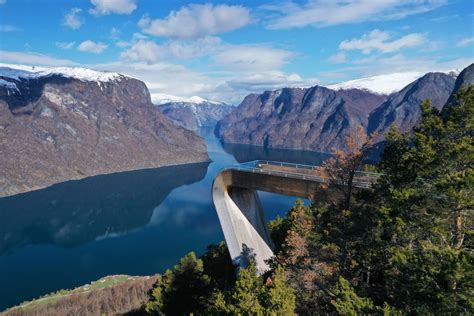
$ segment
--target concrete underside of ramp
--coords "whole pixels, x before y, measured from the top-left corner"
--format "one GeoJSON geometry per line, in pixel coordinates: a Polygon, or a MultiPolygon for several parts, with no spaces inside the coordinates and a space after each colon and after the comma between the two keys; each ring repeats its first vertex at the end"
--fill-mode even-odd
{"type": "Polygon", "coordinates": [[[213,200],[232,260],[239,265],[242,261],[242,252],[246,246],[255,254],[257,267],[260,272],[265,271],[269,266],[264,262],[273,256],[273,243],[271,239],[264,219],[264,215],[257,191],[263,191],[304,198],[322,192],[319,182],[245,171],[232,169],[227,169],[220,173],[213,182],[213,200]]]}

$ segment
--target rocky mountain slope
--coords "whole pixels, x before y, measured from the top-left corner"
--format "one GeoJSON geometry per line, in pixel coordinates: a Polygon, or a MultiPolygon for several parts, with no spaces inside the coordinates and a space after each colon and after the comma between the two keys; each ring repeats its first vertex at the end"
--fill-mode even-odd
{"type": "Polygon", "coordinates": [[[2,155],[0,162],[0,196],[10,195],[48,186],[54,183],[100,174],[194,162],[207,161],[208,157],[204,141],[192,132],[174,125],[160,113],[152,103],[148,90],[144,83],[136,79],[119,74],[98,72],[86,69],[70,68],[60,68],[38,71],[0,67],[0,151],[2,155]]]}
{"type": "Polygon", "coordinates": [[[173,99],[169,100],[162,100],[158,107],[161,112],[173,122],[188,129],[195,131],[204,126],[213,126],[221,119],[232,111],[234,107],[228,104],[221,102],[217,102],[197,97],[193,97],[188,99],[182,100],[173,99]]]}
{"type": "Polygon", "coordinates": [[[474,84],[474,64],[471,64],[471,65],[462,70],[457,77],[454,86],[454,88],[447,102],[447,104],[451,103],[455,101],[454,97],[455,95],[459,90],[462,86],[468,86],[474,84]]]}
{"type": "Polygon", "coordinates": [[[386,96],[359,89],[343,90],[336,91],[320,86],[316,86],[308,89],[289,88],[273,91],[267,91],[260,95],[252,94],[246,97],[237,109],[220,121],[216,127],[216,133],[224,142],[233,143],[243,143],[278,148],[304,149],[318,151],[329,151],[334,147],[340,147],[344,145],[345,136],[358,126],[366,126],[369,113],[378,105],[385,101],[386,96]]]}
{"type": "MultiPolygon", "coordinates": [[[[248,144],[279,148],[289,148],[319,151],[329,151],[333,148],[344,149],[346,135],[352,133],[357,126],[362,126],[368,133],[380,132],[379,140],[383,140],[383,135],[393,123],[403,130],[408,131],[420,120],[420,105],[422,100],[429,99],[436,108],[442,109],[455,87],[455,73],[431,73],[421,76],[417,73],[407,73],[394,76],[379,76],[352,81],[327,87],[317,86],[305,89],[289,88],[273,91],[267,91],[261,94],[252,94],[246,97],[237,109],[219,121],[216,127],[216,134],[226,143],[248,144]],[[414,77],[414,81],[405,86],[401,85],[414,77]],[[392,92],[396,87],[403,87],[400,91],[392,92]]],[[[471,78],[468,69],[474,69],[472,64],[462,72],[463,77],[471,78]]]]}
{"type": "Polygon", "coordinates": [[[378,132],[382,137],[394,123],[400,131],[410,131],[421,118],[421,110],[420,105],[422,101],[427,99],[431,100],[431,105],[439,110],[444,106],[450,95],[453,90],[456,78],[451,75],[443,73],[429,73],[416,80],[395,94],[391,95],[389,99],[374,110],[369,116],[368,133],[378,132]]]}

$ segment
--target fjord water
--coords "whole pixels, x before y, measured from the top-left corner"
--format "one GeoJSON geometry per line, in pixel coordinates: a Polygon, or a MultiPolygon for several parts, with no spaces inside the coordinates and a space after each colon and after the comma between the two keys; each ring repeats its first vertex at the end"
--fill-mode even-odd
{"type": "MultiPolygon", "coordinates": [[[[211,188],[213,179],[222,168],[242,162],[261,159],[311,164],[320,164],[326,155],[302,151],[282,150],[270,150],[255,146],[241,145],[221,145],[210,129],[202,129],[201,134],[206,140],[211,162],[159,168],[97,176],[75,181],[70,181],[39,190],[0,199],[0,310],[60,289],[72,288],[112,274],[146,275],[160,273],[176,264],[183,255],[190,251],[203,252],[208,244],[220,242],[223,236],[212,201],[211,188]]],[[[296,198],[260,192],[266,219],[272,219],[278,214],[283,215],[293,204],[296,198]]]]}

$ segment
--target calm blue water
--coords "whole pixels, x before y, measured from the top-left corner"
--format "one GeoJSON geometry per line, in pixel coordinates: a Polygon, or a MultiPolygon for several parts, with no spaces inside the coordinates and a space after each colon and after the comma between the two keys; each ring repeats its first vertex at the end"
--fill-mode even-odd
{"type": "MultiPolygon", "coordinates": [[[[223,241],[223,236],[211,198],[211,187],[213,179],[221,168],[241,162],[264,159],[312,164],[318,164],[326,157],[322,154],[285,150],[266,150],[260,147],[243,145],[222,145],[213,135],[211,130],[203,129],[200,133],[205,137],[212,162],[144,170],[92,177],[83,180],[61,183],[45,189],[0,199],[0,310],[62,288],[72,288],[111,274],[142,275],[160,273],[172,266],[189,251],[203,252],[208,244],[223,241]]],[[[294,203],[295,198],[260,192],[266,218],[271,220],[278,214],[284,214],[294,203]]]]}

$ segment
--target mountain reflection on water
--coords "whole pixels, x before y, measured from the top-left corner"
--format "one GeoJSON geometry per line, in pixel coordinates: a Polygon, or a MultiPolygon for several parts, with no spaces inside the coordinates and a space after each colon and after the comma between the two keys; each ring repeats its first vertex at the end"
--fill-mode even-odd
{"type": "Polygon", "coordinates": [[[119,173],[92,177],[77,181],[70,181],[54,185],[44,189],[0,199],[0,237],[0,255],[15,248],[32,244],[47,243],[70,247],[94,240],[100,236],[117,235],[145,225],[150,221],[154,208],[161,203],[172,190],[183,185],[188,185],[201,180],[205,177],[209,163],[190,164],[119,173]]]}
{"type": "Polygon", "coordinates": [[[234,156],[239,163],[256,160],[267,160],[312,165],[321,165],[324,160],[331,156],[330,154],[310,152],[310,151],[293,150],[283,149],[272,149],[260,146],[252,146],[241,144],[229,144],[223,143],[222,146],[226,152],[234,156]]]}
{"type": "MultiPolygon", "coordinates": [[[[176,264],[181,257],[190,251],[203,252],[209,244],[223,240],[223,236],[212,201],[211,188],[213,179],[222,168],[241,162],[262,159],[318,164],[328,155],[288,150],[270,150],[259,147],[244,145],[223,145],[214,136],[211,129],[204,129],[200,132],[206,140],[211,163],[201,163],[135,171],[91,177],[82,180],[65,182],[40,190],[0,199],[0,294],[0,310],[62,288],[70,288],[88,283],[106,275],[119,274],[142,275],[160,273],[176,264]]],[[[259,192],[266,218],[271,219],[286,212],[293,205],[295,198],[259,192]]]]}

